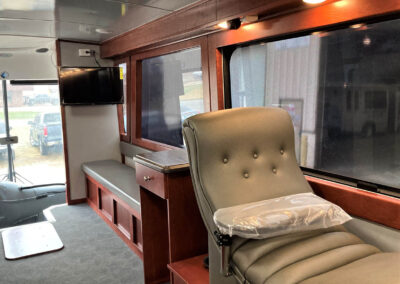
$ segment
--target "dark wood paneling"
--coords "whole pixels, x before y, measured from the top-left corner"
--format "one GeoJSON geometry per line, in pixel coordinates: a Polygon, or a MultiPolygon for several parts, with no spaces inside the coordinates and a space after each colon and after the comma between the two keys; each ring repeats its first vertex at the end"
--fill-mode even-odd
{"type": "Polygon", "coordinates": [[[92,182],[88,179],[86,179],[87,196],[88,200],[89,200],[94,204],[98,204],[98,186],[94,183],[92,182]]]}
{"type": "Polygon", "coordinates": [[[97,206],[88,200],[88,205],[105,221],[113,230],[129,247],[132,251],[142,259],[143,259],[143,254],[141,248],[140,250],[140,246],[136,246],[131,240],[127,239],[125,235],[121,233],[121,232],[108,218],[103,215],[101,211],[97,208],[97,206]]]}
{"type": "Polygon", "coordinates": [[[99,215],[138,256],[142,259],[142,242],[141,227],[140,212],[137,212],[130,207],[123,201],[116,196],[110,191],[90,176],[85,175],[88,195],[87,202],[90,206],[99,215]],[[110,196],[112,207],[112,212],[111,216],[104,214],[104,210],[100,209],[102,208],[101,196],[105,193],[110,196]]]}
{"type": "Polygon", "coordinates": [[[183,283],[196,284],[209,284],[209,272],[203,265],[204,258],[208,255],[204,254],[198,256],[169,264],[168,267],[173,274],[175,284],[183,283]]]}
{"type": "Polygon", "coordinates": [[[112,194],[108,191],[106,191],[101,188],[100,189],[100,197],[99,195],[100,200],[100,204],[101,204],[100,208],[105,217],[109,219],[109,220],[113,222],[114,211],[113,206],[113,198],[112,194]]]}
{"type": "MultiPolygon", "coordinates": [[[[113,195],[113,199],[115,200],[122,206],[127,210],[131,213],[130,214],[134,216],[140,220],[141,219],[140,214],[140,212],[136,212],[135,210],[125,203],[125,202],[115,195],[113,195]]],[[[91,183],[95,184],[97,188],[99,188],[103,191],[107,192],[108,194],[112,194],[112,192],[108,189],[106,188],[93,178],[91,176],[85,175],[86,179],[88,179],[91,183]]],[[[98,204],[98,208],[100,208],[100,204],[98,204]]],[[[88,201],[90,201],[89,199],[88,201]]]]}
{"type": "Polygon", "coordinates": [[[105,42],[101,46],[101,57],[114,57],[142,47],[168,39],[176,39],[180,36],[184,35],[193,31],[201,29],[210,23],[216,21],[216,0],[205,0],[186,7],[166,16],[149,23],[141,27],[135,29],[122,35],[105,42]]]}
{"type": "Polygon", "coordinates": [[[114,222],[117,226],[120,231],[129,239],[131,240],[132,238],[132,231],[131,227],[132,217],[128,210],[127,210],[122,206],[115,202],[115,211],[114,222]]]}
{"type": "Polygon", "coordinates": [[[398,198],[394,198],[371,192],[369,192],[352,187],[316,178],[307,176],[308,181],[316,194],[338,205],[348,213],[355,216],[391,227],[396,229],[400,229],[400,201],[398,198]]]}
{"type": "Polygon", "coordinates": [[[196,200],[191,178],[189,172],[181,172],[183,173],[169,174],[167,175],[168,200],[167,198],[168,208],[169,237],[170,263],[202,254],[207,253],[207,231],[202,220],[196,200]]]}
{"type": "MultiPolygon", "coordinates": [[[[66,184],[66,197],[67,203],[68,205],[72,205],[73,203],[71,199],[70,177],[69,170],[69,165],[68,146],[68,142],[66,130],[66,123],[65,106],[61,106],[61,115],[62,125],[63,145],[64,158],[65,164],[66,184]]],[[[58,45],[59,47],[59,43],[58,41],[58,45]]],[[[58,55],[59,59],[60,55],[58,55]]]]}
{"type": "Polygon", "coordinates": [[[141,221],[133,216],[132,217],[132,223],[131,221],[132,229],[131,228],[132,236],[132,242],[136,244],[140,249],[142,249],[143,241],[142,234],[141,221]]]}
{"type": "Polygon", "coordinates": [[[140,190],[142,223],[143,249],[143,260],[145,279],[145,283],[160,283],[169,281],[169,273],[167,268],[167,264],[169,259],[168,252],[168,228],[167,205],[165,200],[142,188],[140,190]]]}

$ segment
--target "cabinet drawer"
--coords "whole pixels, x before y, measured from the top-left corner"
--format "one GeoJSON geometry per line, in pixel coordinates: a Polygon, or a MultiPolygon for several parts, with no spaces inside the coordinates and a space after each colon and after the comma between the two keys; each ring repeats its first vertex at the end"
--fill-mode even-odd
{"type": "Polygon", "coordinates": [[[165,186],[165,175],[162,173],[147,167],[138,163],[136,163],[136,180],[138,184],[162,198],[166,199],[167,198],[167,194],[165,186]]]}

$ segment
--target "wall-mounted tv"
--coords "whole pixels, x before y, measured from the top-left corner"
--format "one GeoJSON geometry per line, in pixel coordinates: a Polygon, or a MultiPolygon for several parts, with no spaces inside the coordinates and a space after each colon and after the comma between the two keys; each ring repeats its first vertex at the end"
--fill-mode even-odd
{"type": "Polygon", "coordinates": [[[68,105],[119,104],[123,103],[123,80],[121,77],[119,67],[61,67],[59,70],[59,80],[61,104],[68,105]]]}

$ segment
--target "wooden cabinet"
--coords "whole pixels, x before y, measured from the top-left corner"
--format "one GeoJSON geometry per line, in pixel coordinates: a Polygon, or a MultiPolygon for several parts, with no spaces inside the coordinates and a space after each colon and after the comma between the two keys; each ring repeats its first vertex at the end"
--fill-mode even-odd
{"type": "Polygon", "coordinates": [[[169,281],[175,284],[175,279],[169,271],[166,265],[207,253],[207,232],[204,225],[197,205],[185,152],[172,150],[136,156],[136,179],[140,187],[143,246],[143,259],[145,278],[145,283],[157,283],[169,281]]]}
{"type": "Polygon", "coordinates": [[[141,217],[140,212],[137,212],[122,200],[115,195],[115,194],[91,177],[86,174],[87,196],[87,203],[119,236],[140,258],[143,258],[142,248],[141,217]]]}

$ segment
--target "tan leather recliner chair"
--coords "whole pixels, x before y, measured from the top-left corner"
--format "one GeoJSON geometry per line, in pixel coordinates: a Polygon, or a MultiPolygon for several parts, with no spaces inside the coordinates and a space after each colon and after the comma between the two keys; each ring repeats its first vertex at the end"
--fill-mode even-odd
{"type": "Polygon", "coordinates": [[[237,283],[308,283],[364,283],[400,283],[400,253],[383,253],[375,247],[365,243],[356,236],[346,231],[342,226],[338,227],[259,240],[247,239],[233,237],[231,241],[222,242],[214,233],[218,231],[213,221],[213,215],[216,209],[293,194],[312,191],[296,162],[294,146],[294,133],[291,120],[287,112],[278,108],[240,108],[196,115],[185,121],[183,131],[190,162],[192,178],[199,207],[209,233],[210,279],[212,284],[237,283]]]}

